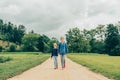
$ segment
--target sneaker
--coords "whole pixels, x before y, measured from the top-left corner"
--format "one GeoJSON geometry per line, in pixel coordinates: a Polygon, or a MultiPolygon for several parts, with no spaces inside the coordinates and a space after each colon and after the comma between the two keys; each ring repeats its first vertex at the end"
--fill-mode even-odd
{"type": "Polygon", "coordinates": [[[55,68],[58,69],[58,67],[55,68]]]}
{"type": "Polygon", "coordinates": [[[62,68],[62,71],[65,67],[64,65],[62,68]]]}
{"type": "Polygon", "coordinates": [[[64,65],[64,69],[66,67],[65,63],[64,65]]]}
{"type": "Polygon", "coordinates": [[[58,65],[56,67],[58,70],[58,65]]]}

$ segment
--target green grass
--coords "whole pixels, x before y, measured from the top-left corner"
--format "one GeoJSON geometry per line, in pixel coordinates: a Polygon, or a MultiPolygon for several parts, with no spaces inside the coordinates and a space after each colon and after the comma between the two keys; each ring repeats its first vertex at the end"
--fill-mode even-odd
{"type": "Polygon", "coordinates": [[[74,53],[72,54],[68,54],[68,58],[69,58],[75,62],[87,67],[89,67],[89,69],[98,73],[100,73],[108,77],[116,80],[120,80],[120,56],[111,56],[99,54],[82,54],[74,53]]]}
{"type": "Polygon", "coordinates": [[[13,59],[9,57],[0,56],[0,63],[4,63],[8,61],[11,61],[13,59]]]}
{"type": "Polygon", "coordinates": [[[0,80],[6,80],[6,79],[14,76],[23,72],[24,71],[25,71],[31,68],[40,64],[46,60],[47,58],[48,60],[49,55],[47,54],[41,54],[43,53],[38,54],[39,52],[34,53],[30,52],[21,52],[7,53],[8,52],[0,54],[0,56],[8,57],[12,58],[12,60],[4,63],[0,63],[0,80]]]}

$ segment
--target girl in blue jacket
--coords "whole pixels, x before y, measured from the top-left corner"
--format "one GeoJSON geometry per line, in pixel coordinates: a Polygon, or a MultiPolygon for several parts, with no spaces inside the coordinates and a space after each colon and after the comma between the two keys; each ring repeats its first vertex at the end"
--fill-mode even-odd
{"type": "Polygon", "coordinates": [[[60,40],[61,42],[59,44],[59,48],[58,48],[61,59],[61,63],[62,69],[64,69],[66,65],[65,64],[65,56],[68,52],[68,48],[67,45],[64,40],[64,37],[61,37],[60,40]]]}

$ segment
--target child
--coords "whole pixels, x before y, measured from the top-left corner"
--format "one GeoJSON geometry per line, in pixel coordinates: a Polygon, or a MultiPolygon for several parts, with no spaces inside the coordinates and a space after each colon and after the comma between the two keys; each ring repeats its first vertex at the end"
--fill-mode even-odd
{"type": "Polygon", "coordinates": [[[64,37],[61,37],[60,40],[61,42],[59,44],[59,50],[58,48],[61,59],[62,70],[63,69],[65,68],[65,56],[67,52],[68,54],[68,49],[67,45],[64,40],[64,37]]]}
{"type": "Polygon", "coordinates": [[[52,50],[51,59],[53,56],[54,64],[54,69],[58,69],[58,64],[57,60],[58,54],[57,44],[55,42],[53,45],[54,48],[52,50]]]}

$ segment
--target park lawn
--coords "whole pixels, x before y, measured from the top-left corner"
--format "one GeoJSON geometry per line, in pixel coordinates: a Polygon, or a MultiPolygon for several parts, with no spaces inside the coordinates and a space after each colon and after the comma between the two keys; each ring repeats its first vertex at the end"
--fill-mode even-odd
{"type": "Polygon", "coordinates": [[[91,70],[96,72],[99,73],[103,74],[103,75],[116,80],[120,80],[120,56],[111,56],[99,54],[84,54],[86,53],[81,54],[75,53],[70,53],[72,54],[68,54],[68,58],[69,58],[73,61],[87,67],[91,70]]]}
{"type": "Polygon", "coordinates": [[[14,76],[18,74],[22,73],[22,72],[27,70],[40,64],[45,61],[45,60],[49,58],[49,54],[44,54],[40,53],[39,55],[39,52],[34,53],[30,52],[25,53],[27,52],[22,52],[18,53],[20,52],[16,52],[14,53],[4,53],[0,54],[0,56],[9,57],[13,59],[13,60],[3,63],[0,63],[0,80],[6,80],[6,79],[14,76]]]}

